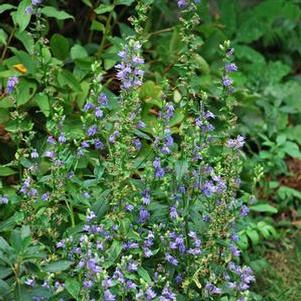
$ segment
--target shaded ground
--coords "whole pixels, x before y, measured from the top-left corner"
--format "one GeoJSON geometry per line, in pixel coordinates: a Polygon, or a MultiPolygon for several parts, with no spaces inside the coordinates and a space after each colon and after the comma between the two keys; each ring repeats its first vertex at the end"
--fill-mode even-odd
{"type": "Polygon", "coordinates": [[[291,247],[287,249],[274,250],[270,251],[266,254],[266,258],[270,265],[262,271],[257,277],[257,283],[255,287],[256,292],[264,297],[263,301],[301,301],[301,231],[294,237],[291,247]]]}

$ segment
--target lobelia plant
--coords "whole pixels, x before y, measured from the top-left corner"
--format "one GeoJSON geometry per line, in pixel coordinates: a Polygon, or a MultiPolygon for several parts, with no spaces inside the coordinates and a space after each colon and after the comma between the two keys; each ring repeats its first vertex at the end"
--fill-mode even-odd
{"type": "MultiPolygon", "coordinates": [[[[104,70],[98,61],[92,64],[91,72],[93,79],[89,86],[87,99],[81,111],[82,128],[77,135],[70,135],[66,130],[67,113],[64,104],[64,96],[52,90],[44,90],[40,95],[53,98],[55,106],[51,111],[46,127],[48,135],[47,141],[38,150],[30,144],[34,133],[22,138],[28,144],[28,152],[22,156],[29,160],[28,167],[21,175],[23,180],[19,192],[21,205],[24,212],[26,223],[31,225],[35,236],[48,245],[49,258],[42,260],[36,269],[24,269],[17,280],[28,287],[33,300],[143,300],[165,301],[180,300],[205,300],[238,301],[249,300],[249,288],[254,279],[252,270],[240,261],[240,251],[237,245],[237,221],[248,214],[249,208],[240,201],[239,186],[239,176],[242,166],[240,149],[244,144],[244,138],[239,135],[233,139],[236,118],[232,110],[236,102],[231,93],[234,89],[231,74],[238,69],[233,60],[234,51],[227,40],[220,48],[223,58],[222,72],[218,102],[221,109],[214,114],[207,109],[211,100],[191,78],[197,78],[192,58],[201,46],[193,29],[200,23],[197,12],[199,1],[176,1],[181,11],[179,21],[181,38],[184,45],[177,66],[181,75],[178,79],[165,79],[159,101],[151,110],[156,122],[144,121],[142,117],[143,106],[140,93],[145,70],[150,67],[144,62],[143,53],[144,38],[143,26],[152,1],[144,1],[137,5],[138,16],[131,20],[137,35],[128,37],[119,53],[120,62],[115,66],[116,76],[120,83],[120,93],[115,97],[103,83],[104,70]],[[83,164],[92,166],[93,174],[85,174],[80,168],[83,164]],[[42,174],[43,164],[49,164],[48,173],[42,174]],[[173,98],[175,88],[181,96],[175,102],[173,98]],[[38,218],[44,227],[34,225],[38,218]]],[[[7,87],[8,93],[12,93],[18,84],[17,78],[10,78],[7,87]]],[[[32,13],[41,2],[34,1],[25,11],[32,13]]],[[[60,68],[54,60],[54,67],[51,74],[60,68]]],[[[7,197],[3,194],[1,203],[7,204],[7,197]]],[[[47,49],[41,40],[39,47],[47,49]]],[[[4,252],[10,248],[6,243],[4,252]]],[[[26,238],[31,233],[26,229],[26,238]]]]}

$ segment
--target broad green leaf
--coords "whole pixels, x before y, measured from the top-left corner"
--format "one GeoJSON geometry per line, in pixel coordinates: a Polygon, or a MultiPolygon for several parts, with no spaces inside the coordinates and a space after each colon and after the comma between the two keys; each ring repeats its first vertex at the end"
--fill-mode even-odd
{"type": "Polygon", "coordinates": [[[9,293],[10,289],[9,285],[3,280],[0,279],[0,296],[4,297],[5,296],[9,293]]]}
{"type": "Polygon", "coordinates": [[[14,5],[8,4],[4,4],[0,5],[0,14],[8,10],[14,9],[15,7],[14,5]]]}
{"type": "Polygon", "coordinates": [[[28,73],[36,75],[38,65],[37,58],[34,56],[32,56],[27,53],[24,51],[14,51],[18,59],[18,63],[19,63],[23,64],[26,68],[28,72],[28,73]]]}
{"type": "Polygon", "coordinates": [[[76,92],[80,92],[81,91],[81,87],[80,84],[73,74],[70,71],[66,70],[61,70],[63,71],[59,72],[57,78],[59,83],[62,87],[67,86],[71,89],[76,92]]]}
{"type": "Polygon", "coordinates": [[[249,245],[247,236],[245,235],[247,234],[240,234],[239,237],[238,245],[242,250],[246,250],[247,249],[249,245]]]}
{"type": "Polygon", "coordinates": [[[114,5],[105,4],[101,4],[94,10],[96,14],[102,14],[113,11],[114,9],[114,5]]]}
{"type": "Polygon", "coordinates": [[[16,38],[21,41],[27,52],[31,54],[33,53],[34,45],[34,40],[32,36],[28,32],[24,31],[22,32],[17,32],[15,35],[16,38]]]}
{"type": "Polygon", "coordinates": [[[24,214],[21,212],[16,212],[15,214],[6,220],[4,222],[0,223],[0,232],[11,230],[15,225],[21,222],[24,218],[24,214]]]}
{"type": "Polygon", "coordinates": [[[297,158],[301,158],[301,153],[299,149],[299,147],[296,143],[289,141],[287,141],[284,147],[284,151],[289,155],[292,157],[297,158]]]}
{"type": "Polygon", "coordinates": [[[107,260],[103,264],[105,268],[110,268],[108,267],[112,266],[119,256],[122,250],[122,246],[120,242],[115,240],[112,244],[110,248],[107,253],[108,255],[108,256],[107,260]]]}
{"type": "Polygon", "coordinates": [[[137,272],[138,272],[138,274],[146,283],[150,283],[152,282],[151,278],[148,273],[147,270],[146,270],[142,267],[140,267],[137,272]]]}
{"type": "Polygon", "coordinates": [[[50,263],[43,267],[44,271],[51,273],[64,271],[68,269],[73,263],[72,261],[62,260],[59,261],[50,263]]]}
{"type": "Polygon", "coordinates": [[[17,104],[18,106],[26,104],[33,96],[35,92],[37,87],[35,83],[24,80],[22,80],[18,86],[18,93],[16,98],[17,100],[17,104]]]}
{"type": "Polygon", "coordinates": [[[186,160],[177,160],[175,164],[176,178],[178,181],[181,180],[186,173],[188,169],[188,161],[186,160]]]}
{"type": "Polygon", "coordinates": [[[2,44],[6,44],[7,36],[6,32],[2,29],[0,29],[0,46],[2,44]]]}
{"type": "Polygon", "coordinates": [[[41,13],[48,17],[52,17],[59,20],[71,19],[75,19],[74,18],[73,16],[69,14],[64,11],[60,11],[55,8],[56,7],[50,6],[46,6],[41,9],[41,13]]]}
{"type": "Polygon", "coordinates": [[[79,282],[75,279],[72,279],[68,278],[65,282],[65,287],[72,297],[76,299],[77,301],[80,291],[80,286],[79,282]]]}
{"type": "Polygon", "coordinates": [[[109,208],[109,203],[107,199],[110,193],[110,190],[106,190],[100,194],[97,199],[93,204],[92,206],[92,210],[94,211],[97,216],[98,219],[102,218],[109,208]]]}
{"type": "Polygon", "coordinates": [[[17,173],[18,172],[9,167],[5,166],[0,166],[0,176],[7,176],[12,175],[17,173]]]}
{"type": "Polygon", "coordinates": [[[31,18],[31,14],[27,14],[25,11],[27,7],[31,4],[31,1],[29,0],[22,0],[18,6],[17,11],[15,11],[11,13],[13,20],[14,24],[18,25],[19,29],[20,32],[24,31],[29,24],[31,18]]]}
{"type": "Polygon", "coordinates": [[[82,59],[88,57],[88,53],[84,47],[78,44],[76,45],[74,45],[71,49],[71,58],[74,60],[78,59],[82,59]]]}
{"type": "Polygon", "coordinates": [[[42,93],[38,93],[40,94],[35,95],[34,99],[33,99],[39,107],[42,113],[47,117],[50,115],[50,108],[49,99],[47,95],[42,93]]]}
{"type": "Polygon", "coordinates": [[[62,35],[56,33],[54,34],[53,34],[50,40],[50,48],[54,56],[55,57],[62,61],[69,57],[69,53],[70,47],[68,39],[66,38],[62,35]]]}
{"type": "Polygon", "coordinates": [[[259,243],[259,235],[256,230],[250,229],[249,228],[246,232],[247,235],[255,246],[256,245],[259,243]]]}
{"type": "Polygon", "coordinates": [[[135,1],[133,0],[116,0],[115,3],[117,5],[124,5],[129,6],[135,1]]]}
{"type": "Polygon", "coordinates": [[[273,213],[273,214],[278,212],[278,210],[274,207],[266,203],[260,203],[262,204],[258,204],[250,206],[250,209],[257,212],[264,212],[273,213]]]}

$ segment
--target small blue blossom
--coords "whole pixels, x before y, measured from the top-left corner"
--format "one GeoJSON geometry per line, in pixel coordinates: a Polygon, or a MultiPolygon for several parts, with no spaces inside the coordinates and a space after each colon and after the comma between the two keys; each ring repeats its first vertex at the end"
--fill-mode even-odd
{"type": "Polygon", "coordinates": [[[15,76],[13,76],[9,78],[7,82],[6,93],[10,94],[14,91],[15,87],[18,83],[19,82],[19,78],[15,76]]]}

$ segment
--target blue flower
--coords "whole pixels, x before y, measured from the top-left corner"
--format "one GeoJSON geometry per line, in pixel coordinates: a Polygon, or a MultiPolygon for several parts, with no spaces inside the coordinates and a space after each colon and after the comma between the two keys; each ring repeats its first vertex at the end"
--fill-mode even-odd
{"type": "Polygon", "coordinates": [[[19,78],[15,76],[13,76],[9,78],[7,82],[6,93],[11,94],[14,90],[15,86],[18,84],[19,80],[19,78]]]}

